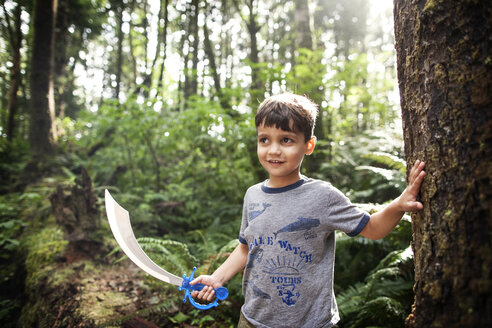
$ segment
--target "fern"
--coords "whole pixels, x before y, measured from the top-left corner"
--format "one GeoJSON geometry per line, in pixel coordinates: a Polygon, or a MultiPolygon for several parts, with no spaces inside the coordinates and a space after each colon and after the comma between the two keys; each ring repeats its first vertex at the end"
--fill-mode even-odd
{"type": "Polygon", "coordinates": [[[365,165],[361,166],[356,167],[357,170],[366,170],[378,175],[382,177],[387,181],[390,182],[400,177],[399,171],[391,170],[393,169],[388,169],[377,167],[365,165]]]}
{"type": "Polygon", "coordinates": [[[388,327],[396,327],[403,326],[405,315],[409,310],[412,297],[413,276],[404,268],[408,263],[413,261],[412,252],[408,249],[396,251],[389,253],[367,277],[364,283],[357,283],[347,288],[338,295],[337,301],[342,317],[342,326],[347,327],[365,327],[369,326],[388,327]]]}
{"type": "MultiPolygon", "coordinates": [[[[190,252],[187,246],[180,242],[150,237],[137,238],[138,243],[148,256],[158,265],[168,271],[180,274],[183,273],[189,273],[191,269],[198,261],[190,252]]],[[[108,256],[114,254],[121,249],[117,246],[108,256]]],[[[118,262],[126,258],[126,256],[124,256],[115,261],[118,262]]]]}
{"type": "Polygon", "coordinates": [[[351,327],[366,327],[370,326],[385,327],[404,327],[405,311],[401,303],[392,298],[382,296],[374,299],[366,303],[357,314],[356,319],[351,327]]]}
{"type": "Polygon", "coordinates": [[[315,177],[332,182],[338,188],[348,196],[353,202],[375,202],[382,203],[395,198],[405,187],[405,162],[402,156],[402,142],[399,137],[387,131],[375,131],[371,133],[363,133],[353,137],[346,137],[333,147],[329,155],[331,161],[321,164],[319,172],[315,177]]]}
{"type": "Polygon", "coordinates": [[[223,263],[230,253],[237,247],[239,243],[239,239],[234,239],[222,247],[216,255],[212,257],[206,270],[207,273],[212,273],[219,265],[223,263]]]}
{"type": "Polygon", "coordinates": [[[337,301],[339,309],[343,317],[349,317],[353,313],[358,312],[365,300],[363,295],[367,294],[368,285],[361,283],[357,283],[354,285],[350,286],[337,296],[337,301]]]}
{"type": "Polygon", "coordinates": [[[392,154],[384,152],[374,152],[369,154],[363,155],[362,158],[368,159],[375,163],[392,170],[398,170],[401,174],[405,174],[406,170],[406,165],[405,161],[401,158],[392,154]]]}

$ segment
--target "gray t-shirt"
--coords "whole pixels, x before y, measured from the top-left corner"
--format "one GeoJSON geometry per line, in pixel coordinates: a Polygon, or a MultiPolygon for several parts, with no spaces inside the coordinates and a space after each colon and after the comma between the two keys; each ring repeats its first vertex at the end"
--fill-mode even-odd
{"type": "Polygon", "coordinates": [[[243,288],[245,303],[242,308],[242,312],[248,321],[258,327],[330,327],[340,320],[333,290],[334,261],[335,251],[335,230],[345,231],[349,236],[355,236],[361,232],[369,220],[369,215],[356,207],[338,190],[327,182],[304,177],[292,185],[281,188],[269,188],[263,183],[252,186],[247,191],[244,199],[242,223],[239,238],[240,242],[249,246],[248,261],[244,271],[243,288]]]}

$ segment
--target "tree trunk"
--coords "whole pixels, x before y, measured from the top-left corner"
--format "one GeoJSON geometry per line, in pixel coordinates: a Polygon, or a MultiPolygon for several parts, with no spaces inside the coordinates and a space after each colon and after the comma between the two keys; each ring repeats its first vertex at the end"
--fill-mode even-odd
{"type": "Polygon", "coordinates": [[[68,30],[69,24],[68,20],[69,10],[69,5],[68,0],[58,0],[58,5],[55,35],[56,43],[55,41],[54,66],[55,96],[56,109],[55,112],[57,117],[64,118],[66,114],[67,105],[66,98],[67,86],[69,82],[67,80],[67,72],[66,68],[68,63],[67,48],[69,42],[68,37],[68,30]]]}
{"type": "Polygon", "coordinates": [[[158,88],[157,86],[158,91],[160,91],[163,84],[164,71],[165,63],[167,55],[167,31],[169,19],[168,16],[168,8],[169,0],[164,0],[164,23],[162,35],[162,41],[163,49],[162,60],[160,68],[159,76],[158,81],[158,88]]]}
{"type": "Polygon", "coordinates": [[[10,143],[15,135],[16,122],[15,121],[17,110],[17,94],[21,81],[21,74],[20,70],[21,58],[21,49],[23,36],[21,28],[21,5],[17,4],[13,12],[14,25],[13,28],[10,22],[9,15],[3,3],[2,5],[5,14],[12,54],[12,66],[10,69],[10,85],[9,89],[7,111],[8,111],[7,134],[7,139],[10,143]]]}
{"type": "MultiPolygon", "coordinates": [[[[131,77],[132,84],[137,85],[136,92],[134,93],[139,94],[142,90],[142,86],[147,86],[145,81],[141,84],[137,83],[138,72],[137,65],[137,59],[134,51],[135,47],[133,38],[133,34],[134,28],[133,19],[129,19],[129,30],[128,37],[129,47],[129,51],[131,67],[132,76],[131,77]]],[[[129,9],[131,13],[134,13],[137,5],[136,0],[132,0],[131,4],[129,9]]],[[[144,90],[144,98],[146,96],[144,90]]],[[[151,80],[149,78],[149,83],[151,80]]]]}
{"type": "Polygon", "coordinates": [[[123,65],[123,40],[124,36],[123,29],[123,9],[122,5],[115,8],[116,13],[117,27],[117,58],[116,77],[114,93],[114,98],[119,99],[121,88],[122,67],[123,65]]]}
{"type": "Polygon", "coordinates": [[[199,0],[191,0],[191,6],[189,10],[190,14],[190,26],[189,33],[193,35],[193,40],[190,48],[189,46],[188,55],[192,57],[191,69],[188,69],[188,60],[185,61],[186,76],[185,83],[185,87],[184,94],[185,102],[187,102],[190,97],[197,94],[198,86],[198,80],[197,78],[198,74],[197,70],[198,66],[198,57],[199,35],[198,17],[199,15],[199,0]]]}
{"type": "Polygon", "coordinates": [[[250,38],[250,50],[249,57],[251,68],[251,75],[252,83],[250,89],[250,103],[253,109],[256,109],[263,99],[264,95],[264,84],[261,80],[259,76],[259,53],[257,37],[257,33],[260,31],[260,27],[257,22],[256,12],[255,8],[257,5],[254,0],[250,0],[248,4],[249,12],[249,17],[246,23],[250,38]]]}
{"type": "MultiPolygon", "coordinates": [[[[246,5],[249,11],[249,15],[246,17],[242,15],[241,16],[246,25],[250,39],[250,51],[248,57],[250,62],[251,72],[251,85],[249,91],[250,96],[249,105],[254,113],[264,97],[265,89],[263,81],[259,78],[259,54],[257,34],[260,30],[257,20],[257,2],[254,0],[246,0],[246,5]]],[[[258,162],[256,151],[256,144],[252,142],[247,145],[249,159],[252,165],[255,181],[260,181],[265,179],[266,177],[265,171],[257,164],[258,162]]],[[[242,10],[239,5],[239,2],[233,1],[237,13],[241,14],[242,10]]]]}
{"type": "Polygon", "coordinates": [[[220,102],[222,108],[228,112],[231,117],[236,117],[237,113],[231,108],[228,97],[224,94],[222,89],[220,76],[218,70],[216,62],[216,58],[214,50],[212,43],[210,39],[209,31],[206,23],[203,27],[204,35],[204,46],[205,52],[209,60],[209,64],[211,73],[213,77],[215,90],[220,102]]]}
{"type": "Polygon", "coordinates": [[[300,48],[313,49],[313,42],[311,34],[310,19],[310,14],[308,4],[308,0],[294,0],[295,8],[295,14],[296,36],[296,46],[300,48]]]}
{"type": "Polygon", "coordinates": [[[55,26],[57,7],[57,0],[36,0],[34,4],[33,23],[33,36],[30,85],[31,89],[30,114],[30,129],[29,138],[32,158],[38,158],[54,152],[54,142],[56,133],[54,127],[54,117],[55,113],[54,104],[53,81],[54,49],[54,44],[55,26]]]}
{"type": "MultiPolygon", "coordinates": [[[[308,0],[295,0],[295,20],[296,24],[295,57],[295,65],[293,66],[294,78],[294,82],[299,93],[308,95],[311,100],[319,105],[319,112],[314,133],[319,140],[325,140],[326,136],[324,130],[323,109],[321,105],[325,97],[325,92],[322,80],[327,69],[322,65],[322,73],[314,69],[322,60],[323,56],[317,56],[313,44],[312,32],[310,23],[311,17],[308,4],[308,0]],[[312,62],[306,62],[306,60],[299,60],[297,56],[299,49],[306,49],[312,52],[312,62]],[[312,69],[307,75],[302,73],[307,70],[297,70],[298,65],[309,65],[314,64],[312,69]]],[[[307,157],[304,163],[304,167],[307,173],[318,171],[325,155],[321,152],[315,152],[309,157],[307,157]]]]}
{"type": "MultiPolygon", "coordinates": [[[[156,44],[154,56],[150,67],[147,67],[147,70],[144,75],[144,79],[142,84],[145,88],[144,93],[148,98],[148,93],[152,87],[152,78],[154,71],[156,68],[158,59],[160,55],[161,49],[163,42],[163,29],[161,26],[161,22],[163,14],[163,9],[162,1],[159,1],[159,9],[157,17],[158,17],[157,28],[156,44]]],[[[156,97],[158,94],[156,92],[156,97]]]]}
{"type": "Polygon", "coordinates": [[[490,109],[492,105],[492,3],[488,1],[427,1],[423,6],[422,1],[396,0],[394,8],[399,87],[401,96],[405,150],[409,166],[418,158],[426,162],[427,175],[421,188],[420,198],[424,205],[424,210],[412,215],[412,221],[414,238],[412,246],[415,254],[415,300],[412,312],[407,319],[408,327],[492,327],[492,192],[492,122],[490,109]]]}

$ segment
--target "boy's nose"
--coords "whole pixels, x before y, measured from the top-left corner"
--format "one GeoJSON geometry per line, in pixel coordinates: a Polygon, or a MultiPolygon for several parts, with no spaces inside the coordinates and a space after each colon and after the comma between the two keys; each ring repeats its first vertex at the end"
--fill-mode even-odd
{"type": "Polygon", "coordinates": [[[281,152],[280,145],[279,145],[275,143],[273,144],[269,147],[269,153],[272,154],[279,154],[281,152]]]}

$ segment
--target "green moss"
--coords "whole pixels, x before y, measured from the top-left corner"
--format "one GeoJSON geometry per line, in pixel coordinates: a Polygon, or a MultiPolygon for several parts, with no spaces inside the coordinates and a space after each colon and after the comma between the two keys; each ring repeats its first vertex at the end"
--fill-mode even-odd
{"type": "Polygon", "coordinates": [[[29,306],[25,306],[22,310],[21,315],[19,319],[19,323],[21,327],[42,327],[44,326],[42,322],[38,322],[39,313],[44,310],[43,309],[43,303],[41,298],[38,298],[34,303],[29,306]]]}
{"type": "Polygon", "coordinates": [[[433,300],[437,300],[441,298],[442,292],[441,286],[439,281],[434,281],[430,283],[424,288],[424,291],[428,293],[433,300]]]}
{"type": "Polygon", "coordinates": [[[428,187],[427,192],[428,190],[428,197],[430,200],[434,196],[437,191],[437,188],[436,183],[434,179],[433,179],[429,181],[427,185],[428,187]]]}
{"type": "Polygon", "coordinates": [[[431,10],[435,9],[435,8],[439,2],[438,0],[427,0],[422,11],[423,12],[427,12],[431,10]]]}
{"type": "Polygon", "coordinates": [[[69,241],[63,240],[63,233],[58,227],[48,227],[35,234],[34,233],[25,238],[22,243],[27,253],[25,264],[27,274],[26,283],[26,287],[28,288],[35,286],[40,279],[47,276],[52,270],[52,265],[55,264],[56,258],[63,254],[69,241]]]}
{"type": "Polygon", "coordinates": [[[52,285],[57,286],[62,284],[67,281],[67,277],[69,277],[75,273],[75,271],[72,266],[70,266],[60,269],[54,270],[53,274],[49,276],[49,283],[52,285]]]}
{"type": "Polygon", "coordinates": [[[94,320],[95,324],[100,324],[115,316],[115,310],[119,308],[123,308],[131,304],[131,300],[123,293],[108,291],[102,292],[96,288],[92,288],[89,283],[82,292],[79,309],[78,310],[80,316],[86,318],[90,318],[94,320]]]}
{"type": "Polygon", "coordinates": [[[436,64],[434,68],[434,76],[436,81],[440,87],[444,87],[447,85],[448,75],[444,65],[440,64],[436,64]]]}

